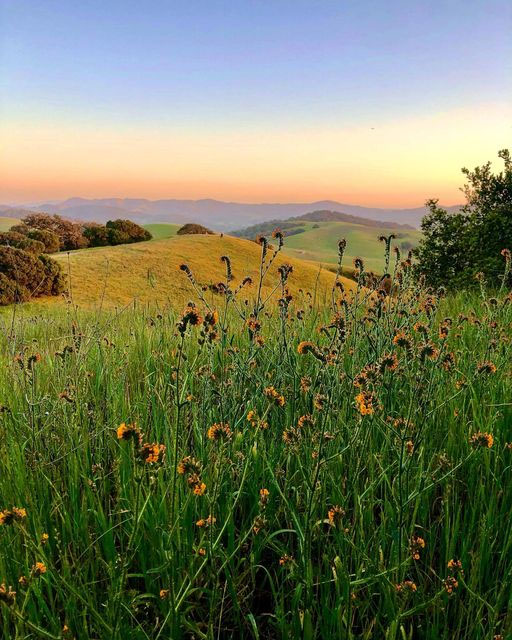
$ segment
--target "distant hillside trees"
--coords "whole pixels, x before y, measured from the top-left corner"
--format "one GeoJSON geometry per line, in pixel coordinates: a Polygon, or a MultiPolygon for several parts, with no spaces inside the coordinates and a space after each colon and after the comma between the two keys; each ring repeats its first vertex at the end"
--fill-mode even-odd
{"type": "Polygon", "coordinates": [[[458,213],[450,213],[438,206],[438,200],[430,200],[426,203],[430,210],[422,222],[423,237],[415,252],[417,260],[416,272],[424,277],[428,284],[435,287],[442,286],[452,288],[472,286],[476,284],[475,275],[480,272],[490,283],[500,284],[504,268],[504,260],[501,254],[502,249],[512,249],[512,160],[509,150],[501,150],[498,155],[504,163],[504,170],[494,175],[490,162],[473,170],[462,169],[467,181],[463,189],[467,202],[458,213]]]}
{"type": "Polygon", "coordinates": [[[43,243],[44,247],[44,253],[51,253],[59,251],[67,251],[91,247],[124,244],[149,240],[152,236],[149,232],[139,225],[129,220],[121,219],[109,221],[104,225],[92,222],[80,223],[67,220],[56,214],[52,215],[34,212],[23,217],[21,223],[11,228],[11,232],[15,232],[33,240],[43,243]]]}
{"type": "Polygon", "coordinates": [[[205,234],[214,235],[213,231],[202,225],[193,223],[187,223],[180,228],[177,232],[177,235],[198,234],[205,234]]]}

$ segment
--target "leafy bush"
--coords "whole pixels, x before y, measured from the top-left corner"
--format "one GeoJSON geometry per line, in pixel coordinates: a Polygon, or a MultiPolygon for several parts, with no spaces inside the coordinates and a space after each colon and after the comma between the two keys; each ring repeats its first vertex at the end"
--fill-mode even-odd
{"type": "Polygon", "coordinates": [[[64,280],[60,265],[47,255],[41,255],[37,257],[21,249],[5,246],[0,246],[0,273],[2,277],[0,281],[0,302],[4,305],[26,300],[30,297],[36,297],[44,295],[57,295],[64,290],[64,280]]]}
{"type": "Polygon", "coordinates": [[[26,234],[30,239],[36,240],[40,242],[44,245],[44,253],[54,253],[59,251],[60,247],[60,241],[59,236],[55,233],[51,231],[40,229],[32,228],[34,229],[29,228],[28,232],[26,234]]]}
{"type": "Polygon", "coordinates": [[[415,252],[418,262],[416,269],[417,274],[421,274],[429,285],[453,288],[473,286],[476,284],[475,275],[480,272],[493,285],[500,285],[504,259],[500,256],[501,250],[512,248],[512,162],[509,150],[502,150],[497,154],[504,162],[504,171],[496,174],[492,173],[490,162],[471,171],[467,169],[462,170],[467,178],[467,183],[463,188],[467,202],[460,212],[450,213],[437,205],[437,199],[426,202],[431,211],[422,221],[423,238],[415,252]]]}
{"type": "Polygon", "coordinates": [[[38,255],[44,251],[44,244],[41,242],[14,231],[9,231],[7,232],[0,232],[0,245],[8,246],[21,249],[31,254],[38,255]]]}
{"type": "Polygon", "coordinates": [[[180,228],[177,232],[177,235],[198,234],[205,234],[214,235],[214,232],[207,228],[199,224],[193,223],[187,223],[180,228]]]}
{"type": "Polygon", "coordinates": [[[94,247],[107,246],[111,243],[109,238],[109,234],[108,230],[106,226],[95,223],[87,223],[84,227],[83,231],[84,235],[88,240],[90,247],[94,247]]]}
{"type": "Polygon", "coordinates": [[[139,225],[127,219],[117,219],[106,223],[107,236],[109,241],[108,244],[114,245],[138,242],[150,240],[152,237],[151,233],[139,225]]]}

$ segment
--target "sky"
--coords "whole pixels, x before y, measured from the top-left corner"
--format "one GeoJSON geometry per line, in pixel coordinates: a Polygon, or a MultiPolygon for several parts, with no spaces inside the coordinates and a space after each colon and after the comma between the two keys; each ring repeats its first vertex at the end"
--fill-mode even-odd
{"type": "Polygon", "coordinates": [[[211,198],[247,202],[301,202],[328,199],[370,206],[411,207],[437,196],[446,206],[461,202],[462,166],[473,167],[497,158],[497,150],[512,146],[512,2],[508,0],[185,0],[107,0],[0,0],[0,203],[24,203],[79,197],[211,198]]]}

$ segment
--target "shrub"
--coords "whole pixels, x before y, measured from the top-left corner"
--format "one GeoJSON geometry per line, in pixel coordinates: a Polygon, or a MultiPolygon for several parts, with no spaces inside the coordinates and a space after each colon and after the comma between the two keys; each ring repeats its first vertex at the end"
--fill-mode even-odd
{"type": "Polygon", "coordinates": [[[123,219],[118,219],[106,222],[106,228],[109,242],[107,243],[112,245],[123,244],[138,242],[150,240],[152,237],[151,233],[139,225],[129,220],[123,219]]]}
{"type": "Polygon", "coordinates": [[[2,276],[0,284],[0,298],[3,305],[44,295],[57,295],[64,290],[64,279],[62,275],[60,266],[55,260],[44,254],[37,257],[23,250],[6,246],[0,246],[0,272],[2,276]]]}
{"type": "Polygon", "coordinates": [[[55,233],[51,231],[40,229],[32,228],[34,229],[29,228],[28,232],[25,234],[30,238],[37,241],[41,242],[44,246],[44,253],[54,253],[59,251],[60,247],[60,241],[59,236],[55,233]]]}
{"type": "Polygon", "coordinates": [[[92,247],[106,246],[110,244],[109,232],[106,226],[95,223],[87,223],[84,227],[83,232],[84,236],[88,239],[89,246],[92,247]]]}
{"type": "Polygon", "coordinates": [[[205,234],[214,235],[214,232],[207,228],[199,224],[193,223],[187,223],[180,228],[177,232],[177,235],[198,234],[205,234]]]}
{"type": "Polygon", "coordinates": [[[9,231],[7,232],[0,232],[0,245],[8,246],[21,249],[36,256],[44,252],[44,244],[39,241],[17,232],[13,231],[9,231]]]}

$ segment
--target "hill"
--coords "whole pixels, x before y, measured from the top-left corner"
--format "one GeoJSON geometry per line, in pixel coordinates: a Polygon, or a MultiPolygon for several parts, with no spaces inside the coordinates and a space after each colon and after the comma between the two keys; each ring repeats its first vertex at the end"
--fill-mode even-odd
{"type": "Polygon", "coordinates": [[[144,225],[144,228],[150,232],[154,240],[169,238],[175,236],[177,232],[181,225],[176,224],[166,223],[151,223],[144,225]]]}
{"type": "Polygon", "coordinates": [[[7,216],[0,216],[0,232],[8,231],[12,226],[20,223],[20,219],[18,218],[7,216]]]}
{"type": "Polygon", "coordinates": [[[325,263],[337,263],[337,240],[344,237],[347,241],[347,248],[343,262],[344,266],[351,267],[354,257],[360,257],[364,259],[366,268],[381,273],[385,269],[384,250],[384,244],[377,239],[382,235],[388,235],[392,232],[396,236],[392,246],[397,246],[404,253],[417,244],[421,235],[418,230],[403,230],[367,227],[362,225],[338,222],[326,222],[322,223],[304,222],[303,231],[286,238],[284,250],[287,255],[308,260],[325,263]]]}
{"type": "MultiPolygon", "coordinates": [[[[234,276],[233,286],[237,286],[246,275],[257,281],[261,249],[255,242],[226,236],[187,235],[153,241],[146,243],[89,249],[72,252],[68,255],[59,254],[54,256],[62,265],[65,272],[70,274],[72,301],[80,306],[92,307],[97,306],[111,307],[128,305],[135,299],[143,303],[169,304],[180,309],[190,298],[198,298],[185,275],[179,269],[179,264],[187,263],[200,286],[207,286],[225,280],[225,267],[219,256],[226,255],[230,257],[234,276]]],[[[294,268],[289,283],[292,294],[298,294],[299,288],[313,292],[316,286],[319,298],[323,297],[332,288],[333,274],[314,265],[292,257],[279,256],[272,267],[262,293],[265,297],[271,294],[278,279],[276,268],[287,261],[294,268]]],[[[218,307],[222,299],[208,290],[205,295],[218,307]]],[[[351,280],[342,279],[348,291],[356,286],[351,280]]],[[[250,299],[256,294],[254,284],[244,296],[250,299]]],[[[56,303],[55,299],[48,299],[48,303],[56,303]]]]}
{"type": "MultiPolygon", "coordinates": [[[[46,212],[55,213],[74,219],[104,221],[118,217],[129,218],[140,224],[163,222],[187,223],[191,220],[217,230],[225,230],[233,229],[233,220],[241,227],[273,219],[281,220],[303,215],[315,210],[341,211],[351,215],[386,222],[394,222],[418,227],[427,210],[424,206],[403,209],[366,207],[327,200],[307,203],[247,203],[225,202],[211,199],[195,200],[163,199],[154,201],[140,198],[113,198],[91,199],[73,197],[63,201],[25,205],[25,208],[46,212]]],[[[448,207],[454,210],[460,207],[448,207]]]]}

